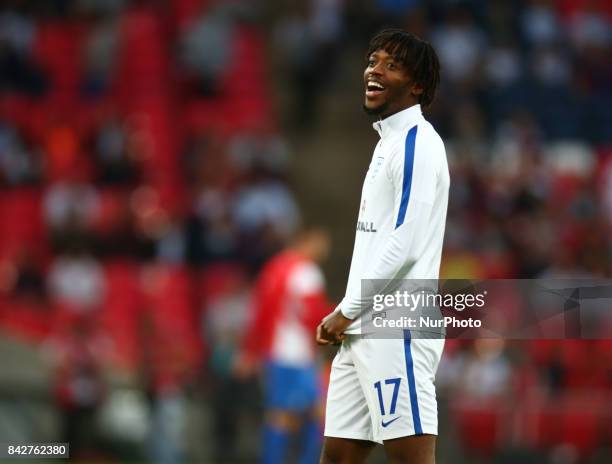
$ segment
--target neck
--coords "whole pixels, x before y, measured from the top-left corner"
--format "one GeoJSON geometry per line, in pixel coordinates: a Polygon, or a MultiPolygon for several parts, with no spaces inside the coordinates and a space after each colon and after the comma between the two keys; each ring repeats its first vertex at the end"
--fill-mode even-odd
{"type": "Polygon", "coordinates": [[[380,116],[380,120],[386,119],[387,118],[391,116],[414,106],[418,104],[418,101],[414,100],[412,100],[403,105],[398,109],[391,109],[387,112],[381,115],[380,116]]]}

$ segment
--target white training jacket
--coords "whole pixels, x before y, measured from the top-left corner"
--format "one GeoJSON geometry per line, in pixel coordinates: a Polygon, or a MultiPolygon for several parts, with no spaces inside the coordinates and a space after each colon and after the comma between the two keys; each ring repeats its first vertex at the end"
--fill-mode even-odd
{"type": "Polygon", "coordinates": [[[450,179],[444,143],[431,124],[423,117],[420,105],[415,105],[372,124],[380,137],[364,181],[356,230],[356,235],[346,294],[337,308],[345,317],[355,320],[345,332],[349,334],[360,333],[359,315],[365,310],[371,309],[373,295],[362,294],[361,279],[438,279],[446,219],[450,179]]]}

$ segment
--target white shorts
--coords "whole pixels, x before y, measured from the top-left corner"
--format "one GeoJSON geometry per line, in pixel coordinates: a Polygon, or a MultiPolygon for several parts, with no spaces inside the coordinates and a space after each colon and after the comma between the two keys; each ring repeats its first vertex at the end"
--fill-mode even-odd
{"type": "Polygon", "coordinates": [[[333,361],[327,400],[324,436],[364,440],[381,443],[385,440],[414,435],[427,434],[437,435],[438,424],[436,395],[434,381],[444,345],[444,339],[412,339],[409,331],[405,331],[404,338],[378,339],[360,335],[347,335],[333,361]]]}

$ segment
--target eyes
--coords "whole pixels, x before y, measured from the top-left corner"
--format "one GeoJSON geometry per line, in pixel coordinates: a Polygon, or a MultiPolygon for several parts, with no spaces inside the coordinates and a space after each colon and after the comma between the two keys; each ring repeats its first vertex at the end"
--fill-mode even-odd
{"type": "MultiPolygon", "coordinates": [[[[385,63],[385,68],[392,71],[394,70],[398,70],[399,66],[395,63],[393,61],[389,61],[385,63]]],[[[372,58],[368,60],[367,64],[368,68],[373,68],[376,66],[377,62],[376,60],[372,58]]]]}

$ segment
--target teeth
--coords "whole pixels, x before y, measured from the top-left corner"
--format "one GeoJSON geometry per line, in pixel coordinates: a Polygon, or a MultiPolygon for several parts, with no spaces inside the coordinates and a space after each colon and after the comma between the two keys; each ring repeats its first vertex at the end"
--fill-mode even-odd
{"type": "Polygon", "coordinates": [[[380,83],[373,81],[369,81],[368,83],[368,87],[372,87],[377,88],[379,89],[384,90],[384,88],[380,83]]]}

